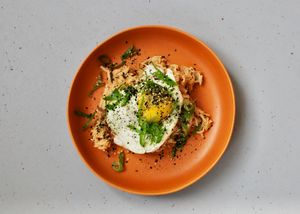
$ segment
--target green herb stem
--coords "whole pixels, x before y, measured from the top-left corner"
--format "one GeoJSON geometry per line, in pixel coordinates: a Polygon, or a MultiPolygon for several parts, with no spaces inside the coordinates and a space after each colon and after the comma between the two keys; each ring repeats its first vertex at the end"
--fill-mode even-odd
{"type": "Polygon", "coordinates": [[[124,152],[120,152],[119,154],[118,161],[113,162],[112,165],[112,169],[117,172],[122,172],[124,169],[124,152]]]}
{"type": "Polygon", "coordinates": [[[87,127],[88,129],[88,127],[93,119],[96,113],[96,111],[93,113],[88,114],[81,111],[76,110],[74,111],[75,115],[85,118],[86,118],[88,119],[84,125],[83,125],[82,129],[85,130],[87,127]]]}
{"type": "Polygon", "coordinates": [[[88,96],[91,97],[92,97],[92,96],[96,90],[98,90],[103,84],[102,76],[100,73],[97,78],[97,80],[92,89],[89,93],[88,96]]]}

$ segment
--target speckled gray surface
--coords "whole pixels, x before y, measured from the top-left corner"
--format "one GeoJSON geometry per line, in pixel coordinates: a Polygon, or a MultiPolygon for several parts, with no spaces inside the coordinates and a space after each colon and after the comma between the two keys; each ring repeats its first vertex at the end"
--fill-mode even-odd
{"type": "Polygon", "coordinates": [[[104,1],[96,0],[92,1],[0,0],[0,213],[181,213],[299,213],[300,189],[299,131],[300,125],[300,48],[299,1],[207,1],[104,1]],[[163,24],[178,27],[195,35],[200,38],[216,51],[228,69],[235,87],[237,102],[237,115],[236,126],[231,144],[222,159],[212,171],[200,181],[188,188],[175,194],[158,197],[148,197],[132,195],[113,189],[96,178],[81,161],[72,144],[67,130],[65,113],[68,93],[72,79],[79,65],[89,52],[100,42],[109,36],[127,27],[148,24],[163,24]]]}

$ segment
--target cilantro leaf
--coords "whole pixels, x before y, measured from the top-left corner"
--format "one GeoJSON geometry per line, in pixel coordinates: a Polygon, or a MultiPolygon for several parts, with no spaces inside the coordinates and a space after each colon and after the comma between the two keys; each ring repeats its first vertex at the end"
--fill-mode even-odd
{"type": "Polygon", "coordinates": [[[152,74],[160,80],[164,82],[168,85],[171,86],[175,86],[176,84],[177,83],[166,75],[153,64],[152,64],[156,70],[156,71],[152,74]]]}
{"type": "Polygon", "coordinates": [[[117,106],[124,106],[128,103],[132,96],[136,94],[137,92],[137,90],[132,86],[125,86],[127,87],[121,86],[113,91],[111,94],[103,98],[106,102],[106,106],[105,104],[106,109],[110,110],[114,110],[117,106]]]}

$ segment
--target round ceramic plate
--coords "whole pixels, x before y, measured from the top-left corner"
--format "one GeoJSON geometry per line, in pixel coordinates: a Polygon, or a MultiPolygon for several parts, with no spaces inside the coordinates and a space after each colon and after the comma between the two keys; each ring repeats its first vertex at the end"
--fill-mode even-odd
{"type": "Polygon", "coordinates": [[[75,77],[70,91],[67,114],[70,132],[74,143],[80,155],[88,167],[99,177],[112,186],[127,192],[148,195],[158,195],[170,193],[180,190],[190,185],[205,175],[218,161],[228,145],[233,130],[235,114],[235,104],[233,88],[228,73],[213,51],[197,38],[180,30],[163,26],[142,26],[123,31],[109,38],[93,50],[80,67],[75,77]],[[78,109],[90,113],[94,111],[103,92],[103,87],[96,91],[92,98],[87,95],[93,86],[100,71],[100,62],[96,59],[102,54],[108,54],[114,61],[119,61],[121,54],[132,45],[141,49],[141,55],[137,58],[142,61],[149,56],[163,55],[172,63],[194,67],[204,75],[204,84],[194,89],[192,96],[203,110],[211,115],[213,126],[205,135],[205,140],[197,135],[190,138],[182,151],[177,153],[177,158],[171,158],[171,151],[167,150],[158,154],[145,154],[141,155],[129,153],[125,153],[126,157],[125,170],[120,173],[114,171],[111,166],[112,162],[118,159],[117,153],[109,155],[95,148],[90,140],[89,130],[82,131],[82,126],[86,120],[75,115],[73,110],[78,109]]]}

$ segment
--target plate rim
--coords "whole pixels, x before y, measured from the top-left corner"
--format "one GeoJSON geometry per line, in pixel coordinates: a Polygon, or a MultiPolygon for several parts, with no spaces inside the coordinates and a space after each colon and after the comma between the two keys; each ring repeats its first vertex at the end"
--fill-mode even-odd
{"type": "Polygon", "coordinates": [[[80,157],[83,162],[94,175],[99,178],[107,184],[121,191],[138,195],[146,195],[151,196],[164,195],[174,193],[186,188],[191,185],[195,183],[206,175],[219,161],[223,155],[227,148],[231,140],[235,124],[236,116],[236,100],[235,96],[234,89],[230,76],[227,70],[215,52],[210,48],[201,40],[195,36],[182,30],[178,28],[165,25],[141,25],[133,27],[126,28],[113,34],[106,39],[99,43],[97,45],[84,59],[80,64],[71,82],[68,95],[67,106],[66,110],[68,131],[73,145],[76,149],[80,157]],[[138,191],[123,187],[115,184],[106,179],[96,172],[85,159],[81,153],[76,143],[71,129],[70,120],[70,99],[72,90],[74,86],[75,81],[77,78],[80,71],[83,66],[94,52],[102,45],[115,37],[127,32],[136,30],[144,28],[157,28],[166,30],[170,30],[183,35],[192,39],[204,47],[210,52],[220,65],[226,77],[226,79],[229,84],[230,91],[232,98],[232,110],[233,116],[231,125],[226,143],[222,150],[216,157],[212,164],[204,171],[193,179],[175,188],[168,190],[159,191],[155,192],[150,192],[138,191]]]}

